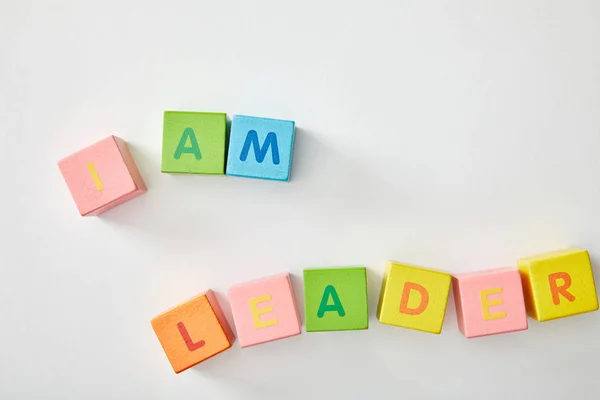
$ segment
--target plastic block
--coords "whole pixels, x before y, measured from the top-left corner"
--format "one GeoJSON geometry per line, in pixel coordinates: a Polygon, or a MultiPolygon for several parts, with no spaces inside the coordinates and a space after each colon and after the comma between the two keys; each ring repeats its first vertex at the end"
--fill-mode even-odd
{"type": "Polygon", "coordinates": [[[349,268],[314,269],[304,270],[304,284],[306,327],[307,332],[324,331],[355,330],[368,329],[368,309],[366,267],[351,267],[349,268]]]}
{"type": "Polygon", "coordinates": [[[295,125],[294,121],[281,120],[235,115],[232,121],[226,175],[284,181],[288,181],[290,177],[295,131],[295,125]]]}
{"type": "Polygon", "coordinates": [[[185,112],[173,111],[164,111],[162,159],[162,172],[167,173],[198,174],[224,174],[227,132],[227,117],[225,113],[185,112]]]}
{"type": "Polygon", "coordinates": [[[212,291],[208,291],[158,316],[152,320],[151,324],[175,373],[179,373],[230,348],[234,340],[234,335],[212,291]]]}
{"type": "Polygon", "coordinates": [[[383,281],[377,316],[379,321],[384,324],[408,328],[437,334],[441,333],[447,304],[451,281],[451,275],[445,273],[413,266],[400,264],[390,261],[387,266],[383,281]]]}
{"type": "Polygon", "coordinates": [[[239,341],[241,347],[246,347],[284,338],[300,334],[300,324],[289,275],[282,274],[235,285],[230,288],[228,295],[231,306],[239,341]]]}
{"type": "Polygon", "coordinates": [[[457,315],[459,330],[468,338],[525,330],[528,328],[527,319],[519,272],[516,268],[500,268],[491,270],[455,275],[453,279],[453,286],[457,315]]]}
{"type": "Polygon", "coordinates": [[[526,305],[529,316],[539,321],[546,321],[598,310],[598,301],[589,253],[585,250],[571,248],[563,250],[520,259],[518,265],[522,279],[526,305]]]}
{"type": "Polygon", "coordinates": [[[146,187],[124,140],[114,136],[110,136],[59,161],[58,165],[79,211],[82,216],[94,216],[99,215],[146,192],[146,187]]]}

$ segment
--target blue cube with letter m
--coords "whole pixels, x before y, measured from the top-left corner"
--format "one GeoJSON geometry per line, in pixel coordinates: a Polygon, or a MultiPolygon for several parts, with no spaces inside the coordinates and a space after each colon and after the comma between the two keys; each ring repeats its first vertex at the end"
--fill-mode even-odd
{"type": "Polygon", "coordinates": [[[290,177],[295,131],[295,125],[294,121],[271,119],[236,115],[232,118],[226,173],[226,175],[274,180],[288,181],[290,177]]]}

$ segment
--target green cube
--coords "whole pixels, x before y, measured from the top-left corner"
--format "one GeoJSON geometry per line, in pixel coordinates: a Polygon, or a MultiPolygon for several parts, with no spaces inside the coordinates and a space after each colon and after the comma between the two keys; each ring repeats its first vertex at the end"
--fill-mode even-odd
{"type": "Polygon", "coordinates": [[[368,305],[366,271],[366,267],[352,267],[348,268],[316,269],[304,270],[304,283],[306,332],[325,331],[354,330],[368,329],[368,305]]]}
{"type": "Polygon", "coordinates": [[[224,174],[226,147],[227,125],[227,117],[225,113],[183,112],[165,111],[163,126],[162,172],[167,173],[200,174],[224,174]]]}

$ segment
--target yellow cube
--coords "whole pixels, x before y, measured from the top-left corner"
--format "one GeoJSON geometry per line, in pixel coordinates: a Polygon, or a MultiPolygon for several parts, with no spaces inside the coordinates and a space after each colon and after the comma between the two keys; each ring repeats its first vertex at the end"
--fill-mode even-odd
{"type": "Polygon", "coordinates": [[[441,333],[451,282],[451,275],[445,273],[412,266],[404,265],[389,261],[384,276],[377,314],[378,320],[384,324],[414,329],[437,334],[441,333]]]}
{"type": "Polygon", "coordinates": [[[573,248],[520,259],[517,264],[521,274],[527,312],[529,316],[539,321],[545,321],[598,310],[598,301],[590,259],[587,251],[573,248]]]}

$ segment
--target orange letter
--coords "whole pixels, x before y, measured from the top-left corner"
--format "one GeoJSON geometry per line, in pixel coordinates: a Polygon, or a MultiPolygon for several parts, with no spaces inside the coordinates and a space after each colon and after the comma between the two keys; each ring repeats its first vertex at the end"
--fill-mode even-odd
{"type": "Polygon", "coordinates": [[[411,282],[405,282],[403,292],[400,304],[399,312],[404,314],[413,315],[418,315],[425,311],[428,305],[429,300],[429,296],[427,290],[421,285],[411,282]],[[410,295],[410,290],[415,290],[419,292],[421,296],[421,300],[419,305],[415,308],[408,308],[408,303],[410,295]]]}
{"type": "Polygon", "coordinates": [[[568,292],[567,290],[571,285],[571,278],[569,274],[565,272],[559,272],[551,274],[548,276],[552,298],[554,305],[559,305],[560,301],[559,294],[565,297],[568,301],[572,302],[575,301],[575,296],[568,292]],[[557,279],[562,279],[564,283],[560,286],[557,285],[557,279]]]}

